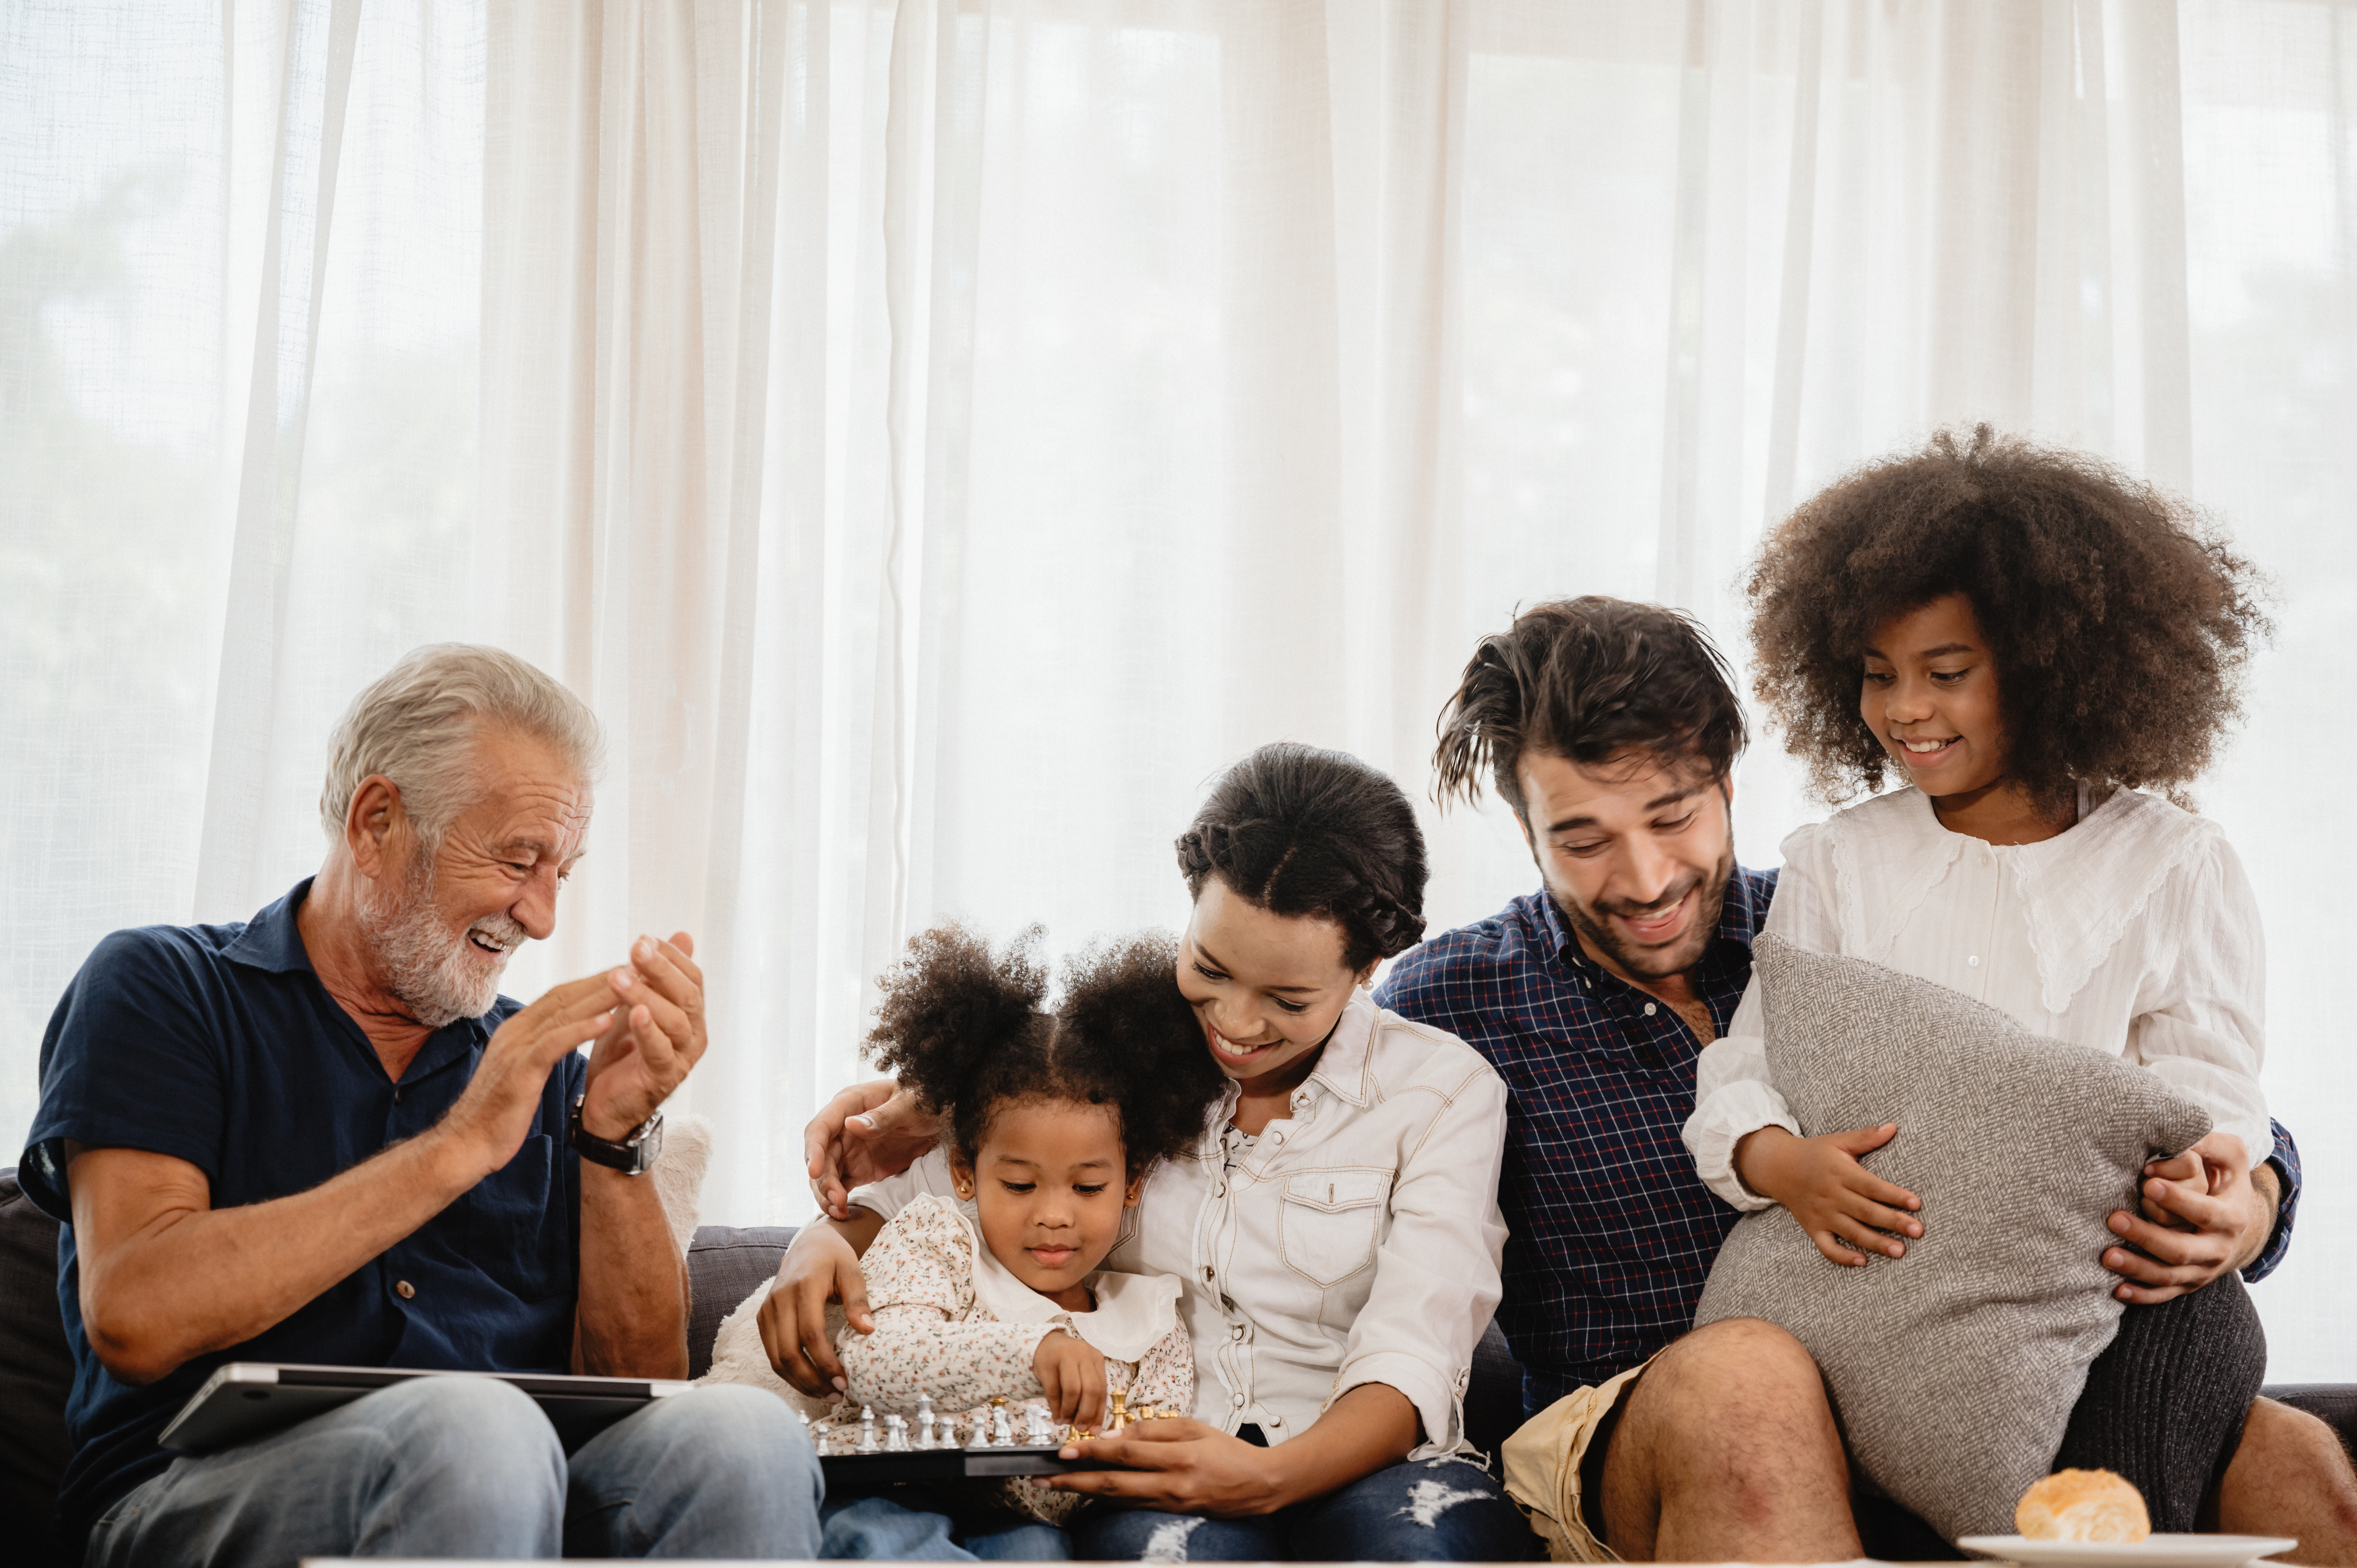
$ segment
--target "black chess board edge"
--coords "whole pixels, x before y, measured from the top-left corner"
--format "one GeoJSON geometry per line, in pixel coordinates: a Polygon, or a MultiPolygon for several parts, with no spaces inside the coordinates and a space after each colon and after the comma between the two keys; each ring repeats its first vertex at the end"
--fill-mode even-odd
{"type": "Polygon", "coordinates": [[[823,1471],[830,1487],[878,1485],[902,1481],[940,1481],[974,1478],[1049,1475],[1113,1466],[1088,1457],[1068,1460],[1059,1457],[1061,1444],[957,1448],[917,1449],[832,1455],[822,1457],[823,1471]]]}

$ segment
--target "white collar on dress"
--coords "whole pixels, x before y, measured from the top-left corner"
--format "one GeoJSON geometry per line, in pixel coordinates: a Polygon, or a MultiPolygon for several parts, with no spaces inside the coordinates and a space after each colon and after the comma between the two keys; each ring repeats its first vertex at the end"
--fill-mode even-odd
{"type": "MultiPolygon", "coordinates": [[[[1100,1269],[1084,1282],[1096,1297],[1096,1311],[1082,1313],[1067,1310],[1022,1283],[985,1246],[974,1221],[958,1207],[942,1205],[957,1220],[971,1250],[975,1299],[999,1321],[1019,1324],[1063,1324],[1099,1351],[1114,1360],[1135,1363],[1174,1328],[1181,1282],[1171,1275],[1127,1273],[1100,1269]]],[[[923,1196],[910,1204],[941,1200],[923,1196]]]]}
{"type": "MultiPolygon", "coordinates": [[[[2101,800],[2083,783],[2078,823],[2053,838],[2023,846],[1991,846],[2014,871],[2024,902],[2030,946],[2037,961],[2044,1006],[2059,1015],[2086,983],[2168,877],[2210,846],[2222,831],[2212,822],[2142,791],[2118,789],[2101,800]]],[[[1901,928],[1974,840],[1943,828],[1926,796],[1910,785],[1838,812],[1829,822],[1835,874],[1835,899],[1846,950],[1878,961],[1886,961],[1901,928]],[[1890,902],[1869,922],[1863,897],[1863,877],[1869,867],[1890,902]]]]}

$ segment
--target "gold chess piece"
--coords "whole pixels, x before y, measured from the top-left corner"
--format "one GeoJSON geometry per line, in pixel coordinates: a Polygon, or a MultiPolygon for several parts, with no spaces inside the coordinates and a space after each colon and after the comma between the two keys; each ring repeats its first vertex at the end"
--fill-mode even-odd
{"type": "Polygon", "coordinates": [[[1110,1431],[1117,1434],[1134,1419],[1126,1408],[1126,1391],[1117,1390],[1111,1393],[1111,1412],[1108,1424],[1110,1431]]]}

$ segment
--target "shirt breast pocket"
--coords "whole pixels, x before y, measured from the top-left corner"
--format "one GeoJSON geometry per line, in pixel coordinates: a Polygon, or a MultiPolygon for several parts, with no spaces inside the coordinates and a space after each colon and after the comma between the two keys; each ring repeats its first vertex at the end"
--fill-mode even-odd
{"type": "Polygon", "coordinates": [[[537,1299],[547,1294],[553,1279],[546,1254],[558,1228],[550,1209],[554,1199],[555,1139],[548,1133],[528,1136],[511,1162],[479,1183],[468,1195],[468,1221],[465,1231],[468,1261],[523,1300],[537,1299]]]}
{"type": "Polygon", "coordinates": [[[1391,1172],[1358,1168],[1302,1171],[1286,1177],[1280,1218],[1280,1252],[1288,1269],[1328,1289],[1371,1266],[1381,1237],[1392,1177],[1391,1172]]]}

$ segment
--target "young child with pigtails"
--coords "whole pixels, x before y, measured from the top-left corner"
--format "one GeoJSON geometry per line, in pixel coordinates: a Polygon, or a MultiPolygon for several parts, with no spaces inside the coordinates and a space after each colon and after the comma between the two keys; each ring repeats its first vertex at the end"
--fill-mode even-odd
{"type": "MultiPolygon", "coordinates": [[[[882,997],[866,1054],[944,1118],[956,1202],[920,1195],[882,1228],[865,1258],[873,1333],[841,1332],[842,1397],[826,1414],[834,1423],[897,1412],[913,1423],[922,1400],[943,1417],[988,1423],[993,1399],[1043,1407],[1056,1432],[1101,1430],[1114,1393],[1131,1409],[1192,1410],[1195,1368],[1176,1278],[1102,1270],[1152,1167],[1195,1146],[1223,1080],[1204,1054],[1201,1029],[1174,981],[1174,944],[1158,934],[1135,937],[1086,950],[1065,965],[1061,1005],[1043,1011],[1049,979],[1035,929],[1002,950],[950,925],[912,938],[908,957],[881,981],[882,997]]],[[[829,1543],[903,1556],[937,1535],[985,1555],[1005,1555],[986,1541],[1037,1522],[1059,1526],[1087,1499],[1024,1477],[920,1493],[907,1487],[826,1504],[829,1543]]],[[[772,1370],[756,1326],[766,1283],[721,1327],[711,1380],[754,1382],[792,1397],[772,1370]]]]}

